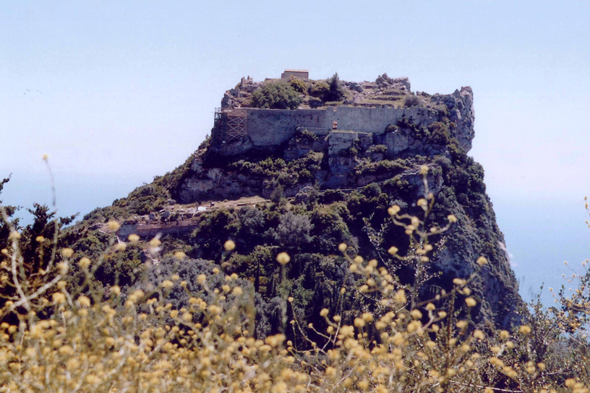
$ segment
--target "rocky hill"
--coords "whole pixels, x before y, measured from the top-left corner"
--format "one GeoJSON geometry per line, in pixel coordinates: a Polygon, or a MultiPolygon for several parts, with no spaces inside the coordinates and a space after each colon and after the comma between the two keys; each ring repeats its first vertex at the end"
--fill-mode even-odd
{"type": "MultiPolygon", "coordinates": [[[[257,334],[264,335],[280,329],[282,322],[280,314],[286,293],[292,300],[292,314],[301,320],[321,324],[318,315],[321,308],[339,309],[344,318],[353,318],[362,309],[373,307],[354,287],[355,279],[347,273],[349,264],[337,247],[345,242],[348,255],[374,259],[403,285],[415,284],[416,265],[387,252],[392,246],[399,249],[398,255],[415,255],[416,247],[400,227],[393,223],[387,209],[396,204],[407,214],[419,216],[423,209],[415,204],[426,192],[420,169],[428,167],[427,183],[435,201],[429,218],[430,224],[445,227],[451,214],[458,219],[450,230],[432,239],[436,249],[427,266],[427,279],[419,288],[424,300],[452,289],[454,278],[466,278],[479,271],[471,290],[479,302],[472,314],[474,322],[506,328],[515,320],[522,304],[514,276],[503,249],[504,238],[496,223],[493,207],[485,191],[483,168],[468,155],[474,135],[473,92],[468,86],[447,95],[412,93],[407,78],[392,79],[383,74],[374,82],[313,81],[294,78],[284,81],[268,80],[261,84],[245,78],[225,94],[210,137],[181,167],[132,192],[128,197],[117,200],[112,206],[91,212],[75,229],[87,229],[75,250],[88,255],[96,252],[110,233],[105,223],[112,218],[123,223],[116,233],[122,243],[133,233],[147,241],[159,235],[164,256],[180,248],[200,266],[213,266],[252,282],[257,312],[257,334]],[[296,104],[290,108],[265,107],[270,84],[296,104]],[[275,256],[284,251],[292,256],[283,277],[275,256]],[[475,261],[482,255],[490,262],[480,270],[475,261]],[[229,238],[237,247],[229,253],[222,247],[229,238]],[[336,102],[327,92],[335,91],[336,102]]],[[[134,286],[144,263],[154,259],[140,244],[129,244],[126,251],[109,257],[98,273],[105,286],[121,283],[134,286]]],[[[166,264],[166,256],[156,262],[166,264]]]]}

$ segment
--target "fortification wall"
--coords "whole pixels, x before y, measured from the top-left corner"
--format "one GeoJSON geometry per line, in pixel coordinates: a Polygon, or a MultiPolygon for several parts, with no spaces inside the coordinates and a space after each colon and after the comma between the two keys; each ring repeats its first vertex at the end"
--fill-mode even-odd
{"type": "Polygon", "coordinates": [[[260,109],[247,109],[247,132],[254,146],[271,146],[278,145],[291,138],[296,131],[297,127],[304,127],[312,130],[317,128],[327,130],[332,128],[332,124],[327,125],[325,110],[282,110],[260,109]]]}
{"type": "Polygon", "coordinates": [[[240,109],[247,113],[247,133],[254,146],[269,146],[278,145],[292,137],[298,127],[306,128],[312,132],[324,135],[332,129],[335,120],[340,130],[351,130],[370,133],[383,133],[388,125],[395,124],[404,117],[411,120],[418,125],[428,125],[437,120],[437,112],[424,108],[408,108],[398,109],[389,107],[381,108],[342,107],[324,109],[294,110],[248,109],[240,109]]]}
{"type": "Polygon", "coordinates": [[[437,120],[437,112],[426,108],[401,108],[381,107],[375,108],[353,107],[344,107],[330,108],[326,110],[326,118],[331,127],[332,121],[338,121],[338,129],[380,134],[384,132],[387,126],[391,124],[395,124],[405,116],[407,120],[411,118],[413,123],[417,125],[428,125],[437,120]]]}
{"type": "MultiPolygon", "coordinates": [[[[212,150],[225,156],[241,154],[253,148],[261,149],[278,146],[293,137],[298,128],[303,128],[323,137],[333,130],[333,124],[337,121],[337,129],[374,134],[382,134],[389,124],[395,124],[403,118],[417,125],[426,127],[439,119],[441,113],[436,109],[420,107],[402,108],[394,108],[390,106],[372,107],[339,106],[322,109],[281,110],[248,108],[225,109],[216,114],[215,126],[212,132],[212,150]]],[[[469,151],[474,134],[473,129],[474,114],[473,109],[473,94],[470,88],[463,88],[450,95],[434,96],[433,100],[439,104],[447,107],[450,120],[457,125],[453,133],[465,151],[469,151]]]]}

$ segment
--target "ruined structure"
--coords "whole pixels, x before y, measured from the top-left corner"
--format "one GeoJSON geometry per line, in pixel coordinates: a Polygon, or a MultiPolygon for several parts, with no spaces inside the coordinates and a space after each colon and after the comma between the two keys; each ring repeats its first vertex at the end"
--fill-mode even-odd
{"type": "Polygon", "coordinates": [[[285,80],[289,80],[291,77],[295,77],[301,79],[307,79],[309,78],[309,74],[308,70],[300,70],[286,69],[281,75],[281,79],[285,80]]]}
{"type": "MultiPolygon", "coordinates": [[[[336,256],[339,243],[344,242],[368,258],[375,258],[392,268],[402,281],[413,275],[404,265],[389,259],[387,249],[394,244],[403,256],[410,251],[403,231],[389,221],[388,206],[397,205],[410,214],[418,216],[423,212],[415,202],[424,197],[425,187],[420,171],[423,166],[428,166],[428,185],[435,201],[429,220],[440,227],[446,226],[450,213],[457,218],[457,223],[436,242],[436,252],[430,265],[432,279],[421,289],[423,298],[431,297],[438,290],[451,290],[454,278],[467,278],[477,271],[477,278],[470,287],[479,303],[471,315],[474,321],[507,328],[516,321],[522,301],[518,294],[518,286],[504,251],[504,238],[496,223],[492,205],[486,193],[483,168],[467,155],[474,137],[473,92],[468,86],[447,95],[412,92],[408,78],[389,78],[385,73],[372,82],[342,82],[343,94],[338,102],[331,101],[321,92],[330,89],[328,82],[297,79],[256,81],[248,77],[226,92],[216,115],[211,137],[182,166],[116,202],[114,208],[134,212],[124,220],[119,232],[122,239],[132,232],[147,238],[157,233],[185,241],[194,257],[220,261],[222,246],[227,239],[235,239],[240,256],[221,264],[228,274],[235,272],[255,281],[268,276],[276,278],[256,289],[269,302],[277,295],[278,276],[276,253],[293,242],[281,240],[288,221],[308,222],[309,239],[292,252],[306,254],[295,266],[307,266],[293,273],[294,289],[314,292],[314,299],[300,306],[304,315],[318,315],[321,307],[332,308],[331,294],[338,294],[346,275],[338,273],[349,263],[336,256]],[[288,83],[301,97],[299,108],[290,110],[253,108],[249,97],[265,83],[288,83]],[[484,255],[490,263],[482,268],[475,261],[484,255]],[[262,272],[254,269],[257,259],[266,270],[262,272]],[[297,280],[305,272],[316,272],[304,280],[297,280]]],[[[99,226],[105,227],[109,216],[98,216],[99,226]]]]}
{"type": "Polygon", "coordinates": [[[473,94],[471,88],[465,86],[449,95],[416,95],[408,94],[410,85],[407,78],[389,79],[391,83],[367,83],[343,82],[350,97],[338,106],[321,106],[313,109],[302,106],[297,110],[275,109],[262,109],[246,107],[247,101],[238,102],[240,97],[246,97],[260,86],[251,80],[243,78],[238,88],[227,91],[222,102],[222,107],[216,111],[210,150],[223,156],[233,156],[243,154],[251,150],[271,150],[292,138],[296,132],[306,130],[328,141],[332,138],[342,139],[342,132],[368,134],[373,144],[385,144],[390,151],[397,154],[410,147],[413,143],[407,136],[397,133],[386,135],[387,127],[401,122],[424,128],[447,117],[453,124],[452,135],[466,152],[470,150],[474,134],[473,129],[474,116],[473,105],[473,94]],[[409,101],[408,97],[415,97],[415,106],[399,105],[409,101]],[[364,91],[371,90],[370,94],[364,91]]]}

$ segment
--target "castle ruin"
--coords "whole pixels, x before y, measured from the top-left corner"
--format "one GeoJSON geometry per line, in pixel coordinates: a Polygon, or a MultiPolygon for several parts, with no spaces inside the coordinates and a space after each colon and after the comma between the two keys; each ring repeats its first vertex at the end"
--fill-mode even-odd
{"type": "MultiPolygon", "coordinates": [[[[306,130],[324,138],[333,138],[344,132],[350,132],[383,136],[388,126],[403,121],[425,128],[447,115],[456,126],[453,135],[467,152],[470,148],[473,135],[473,97],[470,87],[464,87],[449,95],[417,95],[409,92],[409,81],[405,78],[392,79],[387,77],[381,84],[366,82],[343,82],[348,98],[341,105],[318,107],[314,109],[302,105],[297,109],[263,109],[248,107],[246,98],[262,84],[253,82],[251,78],[243,79],[236,89],[228,90],[222,102],[222,107],[216,111],[214,127],[212,131],[212,150],[223,156],[239,155],[251,149],[267,149],[278,146],[292,138],[296,132],[306,130]],[[400,98],[417,97],[417,104],[411,107],[397,106],[393,103],[400,102],[400,98]],[[387,84],[387,79],[394,82],[387,84]]],[[[387,137],[390,151],[400,151],[400,138],[387,137]]],[[[291,70],[286,70],[283,76],[291,70]]]]}

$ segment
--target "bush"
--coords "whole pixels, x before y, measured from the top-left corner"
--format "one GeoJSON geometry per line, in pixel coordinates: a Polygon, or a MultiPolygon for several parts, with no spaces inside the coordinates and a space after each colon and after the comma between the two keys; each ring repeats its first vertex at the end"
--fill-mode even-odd
{"type": "Polygon", "coordinates": [[[250,105],[255,108],[274,109],[296,109],[301,104],[302,100],[297,91],[290,85],[284,82],[269,82],[271,83],[266,83],[261,87],[253,92],[250,105]]]}
{"type": "Polygon", "coordinates": [[[388,148],[387,147],[387,146],[381,144],[379,145],[371,145],[367,151],[367,153],[379,153],[383,154],[387,153],[388,148]]]}
{"type": "Polygon", "coordinates": [[[329,85],[329,92],[326,101],[340,101],[345,97],[345,93],[340,80],[336,72],[330,80],[329,85]]]}
{"type": "Polygon", "coordinates": [[[324,81],[319,81],[312,84],[310,91],[310,95],[318,98],[322,101],[327,101],[329,96],[330,90],[330,85],[324,81]]]}
{"type": "Polygon", "coordinates": [[[289,85],[296,91],[300,93],[306,94],[308,91],[308,85],[302,80],[298,78],[293,78],[289,81],[289,85]]]}
{"type": "MultiPolygon", "coordinates": [[[[443,224],[431,226],[433,196],[426,194],[408,211],[397,205],[390,206],[387,217],[411,241],[407,253],[392,247],[374,259],[357,256],[351,248],[354,238],[343,239],[330,257],[314,254],[288,255],[273,248],[260,249],[232,260],[259,273],[256,284],[224,271],[211,261],[189,259],[179,251],[174,257],[160,255],[160,240],[132,241],[155,263],[147,263],[136,273],[142,276],[134,285],[101,287],[92,278],[99,266],[125,249],[113,234],[99,259],[83,259],[74,251],[47,240],[52,251],[45,271],[28,274],[20,242],[26,240],[2,212],[10,233],[0,256],[2,301],[0,311],[0,392],[239,392],[429,392],[568,392],[587,393],[590,382],[589,343],[582,330],[589,321],[590,271],[579,277],[579,288],[568,297],[563,289],[558,298],[558,306],[547,311],[534,301],[510,332],[476,321],[471,315],[479,306],[476,277],[487,275],[488,259],[479,257],[470,276],[456,279],[430,299],[421,298],[420,290],[432,277],[428,266],[445,244],[431,243],[432,237],[444,236],[458,217],[448,216],[443,224]],[[404,268],[413,273],[407,283],[399,280],[396,269],[404,268]],[[259,284],[269,288],[267,300],[253,290],[259,284]],[[72,269],[82,281],[72,281],[72,269]],[[313,323],[301,324],[307,318],[314,317],[313,323]]],[[[337,236],[344,237],[342,217],[349,214],[343,203],[332,207],[318,206],[312,211],[313,230],[330,234],[323,244],[332,246],[337,236]]],[[[291,226],[298,216],[280,216],[281,224],[290,221],[283,232],[288,242],[293,228],[302,235],[310,228],[308,219],[291,226]]],[[[235,243],[228,241],[224,247],[224,262],[235,249],[235,243]]],[[[250,210],[244,216],[262,226],[260,215],[250,210]]],[[[366,225],[370,242],[378,244],[379,234],[366,225]]],[[[367,187],[367,194],[376,194],[378,190],[375,186],[367,187]]],[[[209,226],[209,232],[220,228],[209,226]]]]}
{"type": "Polygon", "coordinates": [[[413,95],[409,96],[407,96],[404,101],[404,106],[407,107],[412,107],[420,105],[421,101],[420,100],[417,96],[413,95]]]}
{"type": "Polygon", "coordinates": [[[290,211],[287,212],[280,217],[280,223],[276,231],[275,238],[280,246],[291,248],[296,247],[311,242],[310,232],[313,226],[308,215],[297,215],[290,211]]]}

